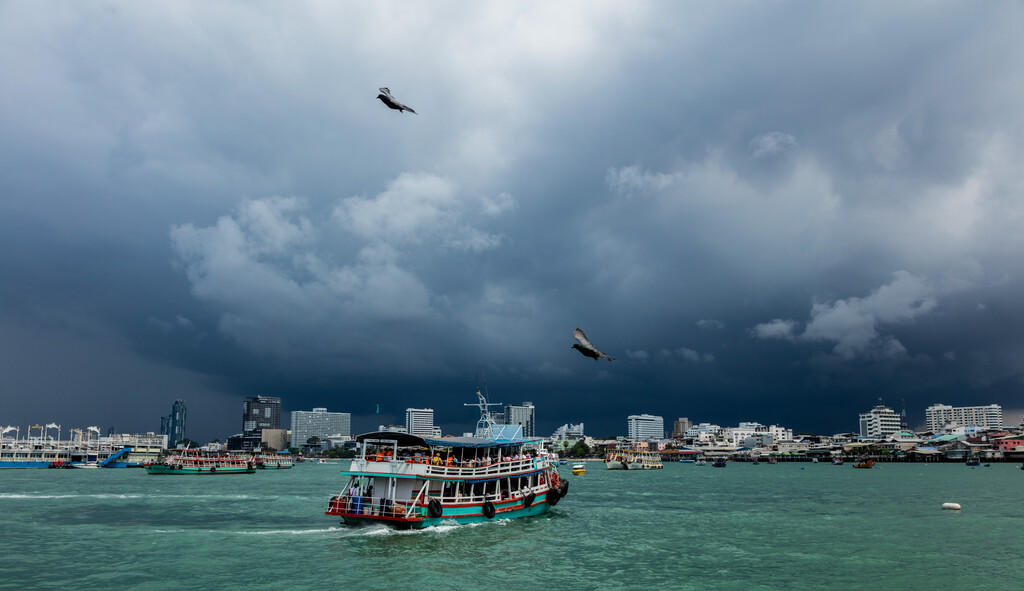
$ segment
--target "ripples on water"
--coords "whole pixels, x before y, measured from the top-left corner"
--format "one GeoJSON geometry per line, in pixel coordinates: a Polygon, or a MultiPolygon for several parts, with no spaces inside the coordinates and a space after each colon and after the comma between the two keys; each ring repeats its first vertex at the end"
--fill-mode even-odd
{"type": "Polygon", "coordinates": [[[301,465],[287,471],[202,478],[149,476],[140,470],[7,470],[0,472],[0,589],[55,588],[96,589],[318,589],[350,587],[361,590],[414,587],[429,589],[530,588],[575,589],[877,589],[884,585],[902,589],[1022,589],[1019,570],[1020,494],[1024,473],[1009,463],[973,469],[960,465],[881,465],[870,471],[826,464],[783,464],[773,465],[730,464],[727,469],[674,464],[655,472],[610,472],[593,463],[588,476],[570,478],[570,495],[549,513],[533,518],[405,531],[379,527],[350,528],[323,514],[329,497],[343,484],[335,466],[301,465]],[[940,511],[942,502],[959,502],[965,509],[959,512],[940,511]]]}

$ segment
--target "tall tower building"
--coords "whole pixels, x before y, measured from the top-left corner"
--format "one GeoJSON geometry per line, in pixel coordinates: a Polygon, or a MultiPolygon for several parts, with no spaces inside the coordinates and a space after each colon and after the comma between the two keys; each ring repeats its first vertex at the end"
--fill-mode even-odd
{"type": "Polygon", "coordinates": [[[522,429],[522,433],[523,437],[535,437],[535,408],[531,401],[525,401],[520,405],[506,405],[504,412],[504,424],[509,425],[520,425],[522,429]]]}
{"type": "Polygon", "coordinates": [[[317,437],[322,440],[334,435],[350,436],[350,429],[351,417],[350,413],[327,412],[327,408],[315,408],[311,411],[291,411],[291,447],[300,447],[312,437],[317,437]]]}
{"type": "Polygon", "coordinates": [[[435,432],[433,421],[433,409],[424,409],[406,408],[406,427],[409,434],[420,436],[433,436],[435,432]]]}
{"type": "Polygon", "coordinates": [[[639,415],[631,415],[627,417],[628,431],[628,438],[635,440],[644,440],[652,438],[660,438],[664,437],[664,422],[663,417],[645,414],[639,415]]]}
{"type": "Polygon", "coordinates": [[[160,435],[168,435],[168,447],[173,447],[186,438],[185,432],[186,424],[186,406],[184,400],[179,399],[174,402],[171,413],[167,416],[161,417],[161,422],[160,435]]]}
{"type": "Polygon", "coordinates": [[[692,423],[686,416],[673,421],[673,427],[672,438],[682,438],[686,436],[686,432],[691,428],[692,423]]]}
{"type": "Polygon", "coordinates": [[[894,410],[882,405],[877,405],[869,412],[860,414],[860,435],[863,437],[882,437],[896,432],[900,430],[900,417],[894,410]]]}
{"type": "Polygon", "coordinates": [[[248,436],[258,434],[264,429],[281,429],[281,401],[280,397],[259,396],[247,397],[243,403],[243,415],[242,420],[243,435],[248,436]]]}

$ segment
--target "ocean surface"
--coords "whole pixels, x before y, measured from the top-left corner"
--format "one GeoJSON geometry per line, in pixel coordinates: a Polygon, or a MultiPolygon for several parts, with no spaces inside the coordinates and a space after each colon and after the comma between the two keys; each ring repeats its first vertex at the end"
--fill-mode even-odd
{"type": "Polygon", "coordinates": [[[602,463],[590,462],[587,476],[571,476],[565,465],[561,470],[570,483],[569,495],[548,513],[540,517],[402,532],[379,527],[351,528],[324,514],[329,496],[341,490],[343,464],[301,464],[290,470],[210,477],[152,476],[139,469],[59,470],[0,470],[0,589],[247,589],[251,590],[330,589],[630,589],[843,590],[1024,589],[1024,473],[1015,463],[969,468],[961,464],[881,464],[868,471],[827,464],[729,464],[727,468],[670,463],[661,471],[637,472],[606,471],[602,463]],[[963,511],[941,511],[943,502],[961,503],[963,511]]]}

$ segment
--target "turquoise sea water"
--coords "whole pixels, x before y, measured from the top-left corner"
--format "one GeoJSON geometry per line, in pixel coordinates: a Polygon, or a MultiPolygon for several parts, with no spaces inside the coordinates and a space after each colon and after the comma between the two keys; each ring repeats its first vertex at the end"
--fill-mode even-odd
{"type": "Polygon", "coordinates": [[[1024,588],[1022,491],[1024,472],[1011,463],[971,469],[959,464],[884,464],[867,471],[825,464],[731,464],[725,469],[675,463],[653,472],[605,471],[602,463],[591,463],[588,476],[574,477],[563,467],[570,494],[546,515],[533,518],[402,532],[377,527],[350,528],[323,514],[329,497],[343,486],[339,465],[306,464],[289,470],[217,477],[150,476],[139,470],[0,470],[0,589],[440,589],[550,588],[555,589],[881,589],[955,589],[1018,590],[1024,588]],[[963,511],[941,511],[943,502],[960,502],[963,511]]]}

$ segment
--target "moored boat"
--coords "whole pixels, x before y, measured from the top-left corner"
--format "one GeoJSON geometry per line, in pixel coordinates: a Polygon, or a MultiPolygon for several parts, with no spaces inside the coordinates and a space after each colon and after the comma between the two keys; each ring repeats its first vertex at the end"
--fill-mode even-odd
{"type": "Polygon", "coordinates": [[[977,467],[981,465],[981,463],[979,459],[975,457],[971,457],[966,460],[965,465],[969,467],[977,467]]]}
{"type": "Polygon", "coordinates": [[[291,455],[286,452],[255,452],[251,457],[251,462],[256,469],[288,469],[294,466],[291,455]]]}
{"type": "Polygon", "coordinates": [[[171,454],[161,462],[147,464],[145,468],[148,474],[161,475],[165,474],[174,475],[197,475],[252,474],[255,470],[251,457],[247,455],[233,455],[188,448],[173,450],[171,454]]]}
{"type": "Polygon", "coordinates": [[[864,469],[868,469],[872,468],[875,463],[873,460],[865,460],[853,465],[853,468],[864,469]]]}
{"type": "Polygon", "coordinates": [[[712,467],[720,468],[724,468],[727,464],[725,459],[723,458],[716,458],[712,464],[712,467]]]}
{"type": "Polygon", "coordinates": [[[663,465],[659,454],[648,451],[628,449],[614,449],[608,451],[605,458],[606,468],[609,470],[643,470],[662,469],[663,465]]]}
{"type": "Polygon", "coordinates": [[[839,457],[836,457],[832,458],[831,463],[833,465],[843,465],[844,461],[840,458],[839,457]]]}
{"type": "Polygon", "coordinates": [[[587,471],[585,463],[581,462],[580,463],[574,464],[572,468],[572,475],[586,475],[587,471]]]}

